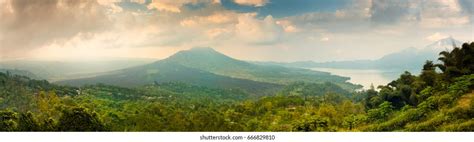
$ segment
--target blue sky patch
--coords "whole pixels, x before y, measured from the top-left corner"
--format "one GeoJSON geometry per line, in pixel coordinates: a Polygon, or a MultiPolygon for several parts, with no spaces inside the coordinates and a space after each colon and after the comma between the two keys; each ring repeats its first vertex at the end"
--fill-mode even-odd
{"type": "Polygon", "coordinates": [[[345,7],[350,4],[351,0],[272,0],[268,3],[263,6],[259,7],[250,6],[246,5],[240,5],[236,3],[232,0],[221,0],[222,5],[226,8],[232,10],[240,12],[257,12],[259,17],[266,17],[267,15],[271,15],[274,17],[278,18],[290,16],[304,14],[302,13],[317,12],[332,12],[345,7]]]}

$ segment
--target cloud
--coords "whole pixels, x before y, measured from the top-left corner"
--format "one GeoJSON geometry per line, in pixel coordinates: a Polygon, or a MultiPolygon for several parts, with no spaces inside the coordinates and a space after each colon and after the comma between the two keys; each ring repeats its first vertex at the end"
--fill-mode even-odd
{"type": "Polygon", "coordinates": [[[212,15],[206,17],[206,20],[213,23],[226,23],[232,21],[233,15],[228,13],[226,14],[220,13],[216,13],[212,15]]]}
{"type": "Polygon", "coordinates": [[[197,24],[194,20],[186,19],[184,21],[183,19],[180,23],[181,26],[187,27],[191,27],[197,25],[197,24]]]}
{"type": "Polygon", "coordinates": [[[225,37],[223,38],[230,36],[229,34],[232,32],[228,29],[226,28],[215,28],[213,29],[208,30],[207,29],[206,34],[209,38],[214,39],[220,37],[225,37]]]}
{"type": "Polygon", "coordinates": [[[409,1],[405,0],[399,0],[395,1],[391,0],[373,0],[372,2],[372,6],[370,7],[371,13],[371,21],[372,21],[376,24],[380,23],[385,24],[397,23],[397,22],[408,14],[409,14],[410,5],[409,1]]]}
{"type": "Polygon", "coordinates": [[[437,41],[439,41],[437,40],[443,39],[449,36],[442,34],[438,32],[437,32],[431,35],[426,37],[425,39],[429,40],[430,41],[434,41],[432,42],[437,41]]]}
{"type": "Polygon", "coordinates": [[[105,7],[107,7],[108,12],[111,13],[116,13],[121,12],[124,10],[119,6],[116,4],[119,2],[121,2],[121,0],[97,0],[97,4],[98,2],[100,6],[101,5],[105,7]]]}
{"type": "Polygon", "coordinates": [[[383,26],[400,24],[403,25],[414,25],[418,24],[422,28],[440,28],[448,26],[461,26],[469,24],[469,19],[472,14],[467,14],[470,8],[464,5],[470,3],[463,0],[441,0],[419,1],[399,0],[401,1],[381,0],[372,0],[372,4],[370,9],[371,13],[370,19],[373,24],[377,26],[379,25],[383,26]]]}
{"type": "Polygon", "coordinates": [[[422,3],[419,5],[421,15],[419,23],[422,28],[437,28],[454,27],[458,27],[462,26],[469,25],[470,20],[469,16],[464,13],[460,4],[458,0],[434,0],[422,3]]]}
{"type": "Polygon", "coordinates": [[[186,18],[182,20],[181,19],[180,25],[186,27],[197,26],[195,25],[204,26],[220,25],[225,24],[236,23],[237,21],[237,14],[232,12],[221,11],[208,15],[198,16],[194,16],[186,18]]]}
{"type": "MultiPolygon", "coordinates": [[[[157,51],[165,48],[170,51],[198,46],[212,47],[249,60],[254,56],[262,60],[293,60],[304,59],[311,60],[322,59],[327,60],[343,56],[348,59],[362,57],[373,58],[380,57],[383,53],[394,52],[399,48],[421,45],[449,34],[462,39],[472,39],[472,5],[465,5],[473,2],[464,0],[397,1],[377,0],[333,0],[327,1],[305,0],[268,0],[259,4],[239,4],[233,0],[95,0],[44,0],[40,1],[8,0],[0,0],[0,56],[9,56],[20,55],[28,51],[32,54],[44,53],[37,51],[48,50],[43,57],[59,54],[66,57],[76,51],[81,53],[74,56],[86,56],[87,52],[101,51],[90,56],[100,56],[108,51],[118,51],[106,56],[129,56],[127,51],[157,51]],[[335,55],[335,50],[344,51],[357,48],[359,50],[335,55]],[[371,44],[384,44],[383,48],[371,44]]],[[[146,53],[147,57],[154,53],[146,53]]]]}
{"type": "Polygon", "coordinates": [[[292,16],[282,18],[278,21],[288,21],[291,25],[297,29],[306,29],[298,31],[305,32],[356,32],[360,31],[363,32],[367,32],[370,21],[370,10],[371,2],[357,1],[359,3],[355,3],[344,9],[341,9],[330,12],[314,12],[308,13],[292,16]]]}
{"type": "Polygon", "coordinates": [[[258,7],[264,6],[267,2],[268,4],[268,0],[234,0],[235,3],[243,5],[246,5],[258,7]]]}
{"type": "Polygon", "coordinates": [[[470,0],[458,0],[458,4],[459,4],[462,10],[463,14],[467,15],[470,19],[470,22],[473,23],[474,23],[474,1],[470,0]]]}
{"type": "Polygon", "coordinates": [[[470,0],[458,0],[458,3],[461,7],[464,13],[465,12],[467,14],[471,15],[471,17],[474,13],[474,1],[470,0]]]}
{"type": "Polygon", "coordinates": [[[146,2],[146,0],[130,0],[130,2],[132,2],[141,4],[145,4],[146,2]]]}
{"type": "Polygon", "coordinates": [[[355,0],[297,0],[299,1],[291,0],[256,0],[258,1],[252,0],[222,0],[222,4],[225,8],[236,11],[240,12],[249,13],[257,13],[258,17],[263,18],[271,14],[275,18],[279,18],[298,15],[314,12],[330,12],[345,8],[346,7],[351,5],[351,1],[355,0]]]}
{"type": "Polygon", "coordinates": [[[0,46],[2,49],[2,56],[15,56],[15,54],[20,54],[26,50],[34,48],[38,48],[53,41],[65,39],[72,37],[79,33],[86,33],[100,31],[106,29],[110,22],[105,9],[103,6],[94,1],[82,0],[44,0],[40,1],[18,0],[7,0],[0,4],[0,17],[2,17],[0,23],[0,46]]]}
{"type": "Polygon", "coordinates": [[[252,13],[248,14],[242,14],[238,16],[238,24],[235,25],[236,31],[236,33],[239,39],[241,39],[250,43],[259,44],[270,44],[278,41],[283,30],[281,26],[277,24],[276,23],[276,22],[271,15],[266,17],[262,20],[257,19],[256,17],[256,13],[252,13]]]}
{"type": "Polygon", "coordinates": [[[291,33],[296,32],[297,32],[300,30],[296,28],[291,22],[292,21],[284,20],[279,20],[281,21],[276,21],[276,25],[277,24],[283,27],[285,32],[291,33]]]}
{"type": "Polygon", "coordinates": [[[212,3],[216,4],[220,4],[221,2],[221,0],[212,0],[212,3]]]}
{"type": "Polygon", "coordinates": [[[324,37],[319,40],[323,41],[327,41],[331,40],[327,37],[324,37]]]}
{"type": "MultiPolygon", "coordinates": [[[[152,0],[151,2],[147,4],[147,8],[150,10],[155,9],[159,11],[165,12],[178,13],[182,12],[182,11],[185,7],[186,6],[196,6],[195,8],[199,9],[207,7],[207,5],[212,4],[219,4],[221,3],[220,0],[152,0]]],[[[141,3],[143,4],[147,3],[145,2],[146,3],[141,3]]]]}
{"type": "Polygon", "coordinates": [[[189,3],[192,1],[182,0],[154,0],[149,4],[148,4],[147,8],[150,9],[156,9],[160,11],[165,11],[169,12],[178,13],[182,11],[180,9],[184,4],[189,3]]]}

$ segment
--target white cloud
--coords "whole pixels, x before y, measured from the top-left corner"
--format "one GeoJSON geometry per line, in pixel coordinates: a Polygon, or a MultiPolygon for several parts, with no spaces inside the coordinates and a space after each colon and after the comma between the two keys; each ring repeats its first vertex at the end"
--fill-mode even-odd
{"type": "Polygon", "coordinates": [[[4,51],[2,56],[15,56],[23,54],[24,52],[41,46],[56,41],[64,40],[75,36],[80,33],[92,33],[107,30],[111,22],[109,18],[106,5],[111,3],[104,3],[100,4],[94,1],[52,1],[48,2],[36,1],[23,1],[15,0],[4,3],[0,3],[0,18],[0,42],[2,47],[8,47],[8,49],[4,51]],[[5,10],[2,9],[6,6],[5,10]]]}
{"type": "Polygon", "coordinates": [[[234,17],[235,19],[235,14],[231,13],[215,13],[215,14],[205,17],[207,21],[214,23],[225,23],[229,22],[233,20],[234,17]]]}
{"type": "Polygon", "coordinates": [[[290,25],[289,26],[285,26],[284,29],[285,32],[297,32],[298,31],[294,26],[290,25]]]}
{"type": "Polygon", "coordinates": [[[446,35],[442,34],[438,32],[435,33],[424,38],[430,41],[437,41],[444,38],[449,37],[446,35]]]}
{"type": "Polygon", "coordinates": [[[232,32],[228,29],[224,28],[216,28],[208,30],[207,29],[206,34],[207,36],[212,39],[219,37],[223,37],[223,35],[228,35],[232,32]]]}
{"type": "Polygon", "coordinates": [[[116,13],[121,12],[124,10],[119,6],[116,4],[119,2],[121,2],[121,0],[97,0],[97,2],[98,4],[103,6],[106,7],[109,13],[116,13]]]}
{"type": "Polygon", "coordinates": [[[262,20],[257,19],[255,13],[250,13],[252,14],[242,14],[238,16],[238,24],[236,24],[236,33],[239,38],[251,43],[264,44],[272,43],[277,41],[279,38],[283,30],[281,26],[277,24],[276,23],[272,16],[270,15],[266,17],[262,20]]]}
{"type": "Polygon", "coordinates": [[[420,20],[420,24],[421,28],[445,28],[450,26],[453,27],[459,27],[471,24],[468,16],[460,16],[458,17],[440,17],[426,18],[421,21],[420,20]]]}
{"type": "Polygon", "coordinates": [[[297,32],[300,30],[296,28],[295,25],[292,24],[291,21],[287,20],[279,20],[281,21],[276,21],[276,25],[277,24],[283,27],[285,32],[291,33],[296,32],[297,32]]]}
{"type": "Polygon", "coordinates": [[[235,3],[243,5],[248,5],[257,7],[264,6],[267,2],[268,4],[268,0],[234,0],[235,3]]]}
{"type": "Polygon", "coordinates": [[[183,5],[187,3],[191,3],[193,1],[185,0],[154,0],[149,4],[148,4],[147,8],[150,9],[156,9],[160,11],[164,11],[176,13],[180,13],[181,11],[181,9],[180,9],[183,5]]]}
{"type": "Polygon", "coordinates": [[[180,21],[182,26],[187,25],[193,25],[191,26],[198,25],[205,26],[225,24],[233,23],[237,22],[237,18],[238,14],[233,12],[227,12],[223,11],[221,12],[217,12],[213,14],[209,15],[201,16],[194,16],[186,18],[180,21]]]}
{"type": "Polygon", "coordinates": [[[181,26],[186,27],[191,27],[197,25],[197,24],[194,20],[188,19],[184,19],[186,20],[182,20],[180,23],[181,26]]]}
{"type": "Polygon", "coordinates": [[[220,4],[222,2],[219,0],[212,0],[212,3],[216,4],[220,4]]]}
{"type": "Polygon", "coordinates": [[[321,41],[327,41],[331,40],[327,37],[324,37],[319,40],[321,41]]]}

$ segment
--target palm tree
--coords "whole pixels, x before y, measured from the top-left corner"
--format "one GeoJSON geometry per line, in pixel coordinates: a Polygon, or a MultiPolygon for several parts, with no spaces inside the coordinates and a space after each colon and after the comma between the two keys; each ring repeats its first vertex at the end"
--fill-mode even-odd
{"type": "Polygon", "coordinates": [[[473,73],[474,69],[474,57],[473,59],[474,51],[474,43],[473,41],[470,45],[467,43],[462,44],[462,48],[456,47],[450,52],[448,51],[444,51],[440,52],[440,56],[438,59],[443,63],[441,64],[436,64],[436,68],[437,66],[443,73],[447,78],[448,80],[451,78],[473,73]]]}
{"type": "Polygon", "coordinates": [[[452,63],[450,63],[452,59],[451,58],[450,52],[448,51],[443,51],[439,53],[440,57],[437,59],[439,60],[443,63],[441,64],[436,64],[436,68],[437,66],[443,73],[446,72],[446,66],[450,65],[452,63]]]}

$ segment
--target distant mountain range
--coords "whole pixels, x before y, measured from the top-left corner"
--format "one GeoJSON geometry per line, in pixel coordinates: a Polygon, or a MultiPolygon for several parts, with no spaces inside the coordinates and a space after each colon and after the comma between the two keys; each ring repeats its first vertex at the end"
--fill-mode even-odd
{"type": "Polygon", "coordinates": [[[31,79],[40,79],[39,77],[34,74],[30,72],[25,70],[9,69],[4,69],[0,68],[0,72],[8,74],[23,76],[27,77],[31,79]]]}
{"type": "Polygon", "coordinates": [[[145,64],[150,63],[155,61],[157,59],[127,58],[106,58],[108,59],[89,61],[57,61],[35,60],[20,60],[0,61],[0,69],[6,70],[25,71],[30,72],[36,76],[35,79],[45,79],[51,81],[57,81],[78,78],[90,76],[94,76],[101,73],[106,72],[112,71],[145,64]]]}
{"type": "Polygon", "coordinates": [[[430,60],[436,62],[439,52],[446,50],[452,50],[453,45],[459,46],[463,43],[451,37],[449,37],[435,42],[423,48],[419,49],[411,47],[397,52],[386,55],[379,59],[375,60],[362,60],[340,61],[324,62],[320,63],[311,61],[304,61],[287,63],[269,62],[261,62],[258,64],[276,65],[280,65],[289,67],[310,68],[320,67],[329,68],[352,69],[369,69],[392,70],[420,70],[426,60],[430,60]]]}
{"type": "Polygon", "coordinates": [[[210,48],[192,48],[192,49],[179,52],[165,59],[154,62],[149,64],[113,71],[94,77],[75,79],[57,82],[57,83],[78,86],[86,84],[91,84],[100,83],[128,87],[138,86],[155,83],[172,82],[181,82],[208,87],[227,88],[233,88],[242,89],[249,92],[258,93],[263,93],[293,82],[301,81],[318,83],[331,82],[336,84],[346,89],[356,89],[361,87],[345,82],[350,78],[333,75],[329,73],[314,71],[306,69],[293,68],[269,65],[259,65],[235,59],[220,53],[210,48]]]}

